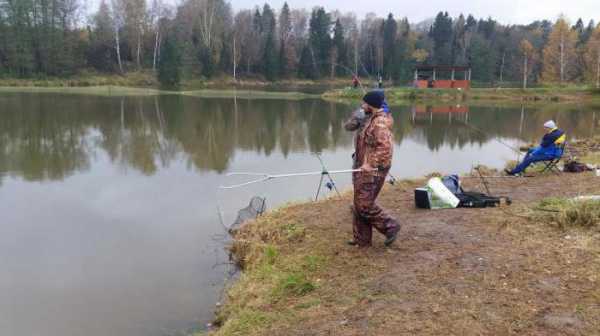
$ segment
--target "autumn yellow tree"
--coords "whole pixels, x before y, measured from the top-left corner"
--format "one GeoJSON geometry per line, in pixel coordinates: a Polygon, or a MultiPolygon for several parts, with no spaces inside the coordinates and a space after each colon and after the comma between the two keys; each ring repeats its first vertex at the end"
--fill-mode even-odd
{"type": "Polygon", "coordinates": [[[535,49],[531,43],[527,39],[523,39],[520,44],[520,49],[523,56],[523,66],[522,70],[523,74],[523,89],[526,89],[527,85],[527,80],[532,67],[532,63],[534,59],[535,55],[535,49]]]}
{"type": "Polygon", "coordinates": [[[600,23],[595,29],[592,34],[586,45],[586,49],[584,57],[585,61],[585,78],[590,81],[595,81],[596,88],[600,88],[600,23]]]}
{"type": "Polygon", "coordinates": [[[543,61],[542,80],[549,82],[563,82],[571,79],[575,69],[576,53],[576,43],[578,38],[578,34],[576,30],[572,30],[569,23],[565,17],[561,15],[556,22],[548,38],[548,42],[543,50],[543,61]]]}

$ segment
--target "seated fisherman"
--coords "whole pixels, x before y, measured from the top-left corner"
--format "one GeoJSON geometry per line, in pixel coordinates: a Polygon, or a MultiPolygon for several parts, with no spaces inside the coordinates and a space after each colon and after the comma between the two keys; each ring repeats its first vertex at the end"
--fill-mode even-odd
{"type": "Polygon", "coordinates": [[[543,137],[540,145],[529,150],[523,161],[516,166],[513,170],[505,170],[506,173],[510,175],[516,175],[524,172],[526,168],[534,162],[554,160],[563,154],[560,145],[564,143],[566,138],[565,133],[559,129],[554,121],[550,120],[545,123],[544,127],[547,133],[543,137]]]}

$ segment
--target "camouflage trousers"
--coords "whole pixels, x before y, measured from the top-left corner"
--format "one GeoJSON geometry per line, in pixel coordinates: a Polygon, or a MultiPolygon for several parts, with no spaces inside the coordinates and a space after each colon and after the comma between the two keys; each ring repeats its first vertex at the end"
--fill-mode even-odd
{"type": "Polygon", "coordinates": [[[354,241],[360,246],[369,246],[372,242],[372,231],[373,227],[382,234],[387,237],[397,232],[400,228],[399,223],[381,208],[375,202],[385,182],[387,171],[374,174],[362,173],[353,173],[354,196],[353,207],[354,216],[353,221],[353,229],[354,241]]]}

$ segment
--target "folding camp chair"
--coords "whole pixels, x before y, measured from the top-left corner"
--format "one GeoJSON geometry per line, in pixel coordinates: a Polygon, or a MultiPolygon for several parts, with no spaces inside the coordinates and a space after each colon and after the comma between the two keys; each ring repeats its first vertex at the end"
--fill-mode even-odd
{"type": "Polygon", "coordinates": [[[548,161],[541,161],[545,163],[545,165],[543,169],[542,169],[541,173],[552,172],[556,174],[561,174],[561,170],[558,167],[558,165],[562,159],[565,155],[566,145],[566,141],[561,144],[557,147],[561,149],[560,154],[561,152],[560,156],[548,161]]]}

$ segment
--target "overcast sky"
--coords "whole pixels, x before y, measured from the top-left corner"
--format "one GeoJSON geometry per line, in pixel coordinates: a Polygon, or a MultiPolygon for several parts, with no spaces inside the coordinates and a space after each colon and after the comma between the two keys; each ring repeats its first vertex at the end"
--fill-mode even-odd
{"type": "MultiPolygon", "coordinates": [[[[374,12],[380,16],[386,15],[390,12],[397,17],[408,17],[410,22],[416,22],[433,17],[440,11],[448,11],[451,16],[455,17],[462,13],[466,14],[471,13],[477,18],[490,16],[503,23],[508,24],[529,23],[538,19],[556,19],[560,13],[564,13],[574,22],[580,17],[587,23],[591,18],[598,22],[600,18],[600,0],[419,0],[415,1],[399,0],[286,0],[291,7],[310,8],[318,5],[323,6],[328,10],[338,9],[343,12],[350,11],[354,12],[361,17],[370,12],[374,12]]],[[[257,5],[262,5],[266,1],[252,0],[232,0],[231,3],[236,10],[244,8],[251,8],[257,5]]],[[[281,0],[269,0],[269,4],[279,10],[285,1],[281,0]]]]}
{"type": "MultiPolygon", "coordinates": [[[[374,12],[380,16],[385,16],[391,12],[398,18],[407,16],[410,22],[416,23],[425,19],[432,18],[440,11],[448,11],[452,17],[457,17],[460,13],[471,14],[478,18],[486,18],[490,16],[504,24],[513,24],[528,23],[540,19],[548,19],[555,20],[562,12],[574,23],[580,16],[586,24],[592,19],[600,22],[600,0],[418,0],[414,1],[400,0],[286,0],[292,8],[303,8],[310,9],[315,6],[323,6],[328,10],[338,9],[343,12],[355,12],[361,19],[367,12],[374,12]]],[[[266,0],[229,0],[235,10],[250,8],[263,5],[266,0]]],[[[95,12],[100,0],[88,0],[88,12],[95,12]]],[[[268,3],[277,10],[281,8],[285,0],[269,0],[268,3]]],[[[183,0],[162,0],[168,3],[178,3],[183,0]]]]}

